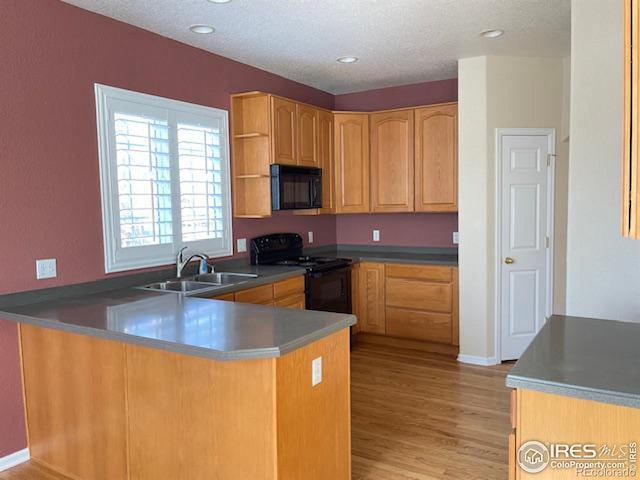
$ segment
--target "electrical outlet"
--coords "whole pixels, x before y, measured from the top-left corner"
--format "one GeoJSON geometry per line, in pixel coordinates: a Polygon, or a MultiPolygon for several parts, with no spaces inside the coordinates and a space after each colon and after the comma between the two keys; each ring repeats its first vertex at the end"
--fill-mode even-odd
{"type": "Polygon", "coordinates": [[[239,253],[246,252],[247,250],[247,242],[246,238],[241,238],[237,239],[237,252],[239,253]]]}
{"type": "Polygon", "coordinates": [[[57,277],[57,264],[56,259],[44,259],[40,260],[36,260],[36,279],[44,279],[53,278],[57,277]]]}
{"type": "Polygon", "coordinates": [[[452,237],[453,244],[459,244],[459,232],[453,232],[452,237]]]}
{"type": "Polygon", "coordinates": [[[314,242],[314,233],[313,231],[309,231],[308,234],[308,243],[310,243],[310,244],[314,242]]]}
{"type": "Polygon", "coordinates": [[[322,357],[316,357],[312,362],[312,386],[315,386],[322,382],[322,357]]]}
{"type": "Polygon", "coordinates": [[[375,242],[379,242],[380,240],[380,230],[374,229],[373,232],[373,241],[375,242]]]}

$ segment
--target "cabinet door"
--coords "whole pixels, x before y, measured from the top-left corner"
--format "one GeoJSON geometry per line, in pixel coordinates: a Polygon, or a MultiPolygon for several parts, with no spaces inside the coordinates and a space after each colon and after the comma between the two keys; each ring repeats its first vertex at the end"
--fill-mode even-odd
{"type": "Polygon", "coordinates": [[[273,144],[273,163],[294,165],[297,163],[296,146],[297,117],[296,110],[296,103],[277,97],[272,97],[272,106],[273,136],[272,140],[273,144]]]}
{"type": "Polygon", "coordinates": [[[409,212],[414,210],[414,110],[403,110],[373,114],[370,116],[371,136],[371,212],[409,212]]]}
{"type": "Polygon", "coordinates": [[[273,285],[270,284],[260,286],[247,289],[235,293],[235,301],[240,303],[263,304],[273,304],[273,285]]]}
{"type": "Polygon", "coordinates": [[[309,106],[298,104],[297,109],[297,144],[298,150],[297,161],[299,165],[310,167],[319,167],[317,143],[318,139],[318,110],[309,106]]]}
{"type": "Polygon", "coordinates": [[[318,134],[318,154],[319,166],[322,170],[322,190],[323,206],[320,210],[321,213],[335,213],[335,175],[334,152],[334,128],[333,113],[325,111],[319,111],[318,134]]]}
{"type": "Polygon", "coordinates": [[[415,110],[415,211],[428,212],[453,212],[457,210],[457,104],[449,104],[422,108],[415,110]]]}
{"type": "Polygon", "coordinates": [[[370,203],[369,192],[370,177],[369,172],[369,139],[368,114],[349,114],[338,113],[334,114],[336,178],[336,213],[364,213],[369,212],[370,203]]]}
{"type": "Polygon", "coordinates": [[[296,294],[291,296],[283,298],[274,302],[276,307],[284,308],[305,309],[305,298],[304,294],[296,294]]]}
{"type": "Polygon", "coordinates": [[[361,332],[384,334],[386,330],[385,321],[385,283],[384,264],[370,263],[365,262],[360,264],[358,275],[359,280],[358,293],[359,297],[358,302],[358,307],[360,314],[360,319],[359,323],[361,332]]]}

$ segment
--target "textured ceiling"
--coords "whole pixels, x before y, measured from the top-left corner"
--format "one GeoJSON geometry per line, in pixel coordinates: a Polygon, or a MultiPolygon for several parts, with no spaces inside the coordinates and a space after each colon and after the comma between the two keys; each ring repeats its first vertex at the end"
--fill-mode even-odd
{"type": "Polygon", "coordinates": [[[234,0],[224,5],[202,0],[63,0],[70,4],[135,25],[181,42],[240,61],[335,94],[456,77],[458,58],[480,55],[564,56],[570,53],[570,0],[234,0]],[[213,35],[195,35],[187,28],[193,24],[209,24],[217,29],[213,35]],[[505,30],[505,36],[492,40],[479,37],[479,31],[496,28],[505,30]],[[336,57],[353,54],[361,59],[358,63],[347,65],[336,62],[336,57]]]}

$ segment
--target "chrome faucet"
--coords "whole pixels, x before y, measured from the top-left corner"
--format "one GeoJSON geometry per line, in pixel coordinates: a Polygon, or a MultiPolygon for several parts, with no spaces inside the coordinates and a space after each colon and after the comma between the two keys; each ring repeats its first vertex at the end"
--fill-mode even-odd
{"type": "Polygon", "coordinates": [[[185,260],[183,262],[183,252],[189,247],[184,247],[176,254],[176,277],[181,278],[183,270],[188,263],[194,258],[199,258],[205,261],[205,262],[209,260],[209,257],[205,254],[200,253],[196,253],[190,256],[185,260]]]}

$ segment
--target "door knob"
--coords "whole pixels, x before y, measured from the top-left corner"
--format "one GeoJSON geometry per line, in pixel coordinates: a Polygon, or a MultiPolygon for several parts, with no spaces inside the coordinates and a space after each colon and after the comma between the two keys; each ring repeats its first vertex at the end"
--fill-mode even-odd
{"type": "Polygon", "coordinates": [[[506,257],[504,260],[504,263],[507,264],[512,264],[514,263],[514,259],[510,257],[506,257]]]}

